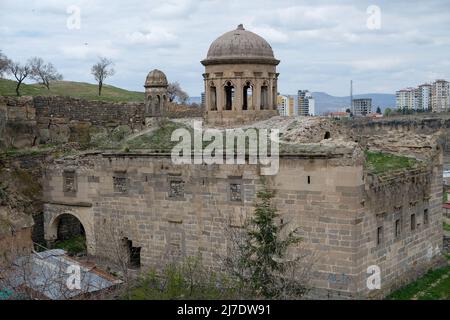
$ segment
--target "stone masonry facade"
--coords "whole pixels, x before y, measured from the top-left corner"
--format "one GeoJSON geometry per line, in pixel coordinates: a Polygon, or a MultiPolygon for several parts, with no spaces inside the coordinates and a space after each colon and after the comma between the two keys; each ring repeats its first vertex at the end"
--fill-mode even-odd
{"type": "MultiPolygon", "coordinates": [[[[442,159],[436,159],[434,165],[397,175],[380,177],[368,174],[364,169],[363,154],[353,151],[348,154],[330,154],[326,156],[302,155],[281,156],[279,174],[265,179],[276,192],[275,205],[279,211],[281,219],[292,227],[299,227],[304,245],[292,248],[291,255],[304,250],[315,256],[311,278],[311,297],[346,299],[382,297],[399,285],[402,279],[415,278],[432,264],[442,247],[442,215],[440,211],[442,159]],[[368,267],[377,265],[381,272],[381,290],[369,290],[367,286],[368,267]]],[[[115,246],[124,238],[140,251],[141,271],[151,267],[158,268],[169,262],[189,256],[201,257],[203,264],[216,270],[220,269],[220,258],[226,255],[229,244],[228,231],[241,228],[244,219],[253,213],[256,193],[262,186],[259,165],[174,165],[169,155],[143,154],[93,154],[57,160],[47,169],[44,188],[46,202],[44,215],[47,241],[55,240],[58,216],[67,213],[77,216],[86,232],[89,254],[100,256],[114,260],[115,246]],[[76,193],[64,193],[64,175],[76,168],[76,193]]]]}

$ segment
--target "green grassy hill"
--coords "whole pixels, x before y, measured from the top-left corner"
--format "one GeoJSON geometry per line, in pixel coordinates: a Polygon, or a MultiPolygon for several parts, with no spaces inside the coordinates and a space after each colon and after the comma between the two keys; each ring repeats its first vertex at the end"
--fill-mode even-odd
{"type": "MultiPolygon", "coordinates": [[[[92,84],[80,82],[64,81],[56,81],[51,83],[49,91],[45,86],[38,84],[22,84],[20,88],[20,92],[22,96],[68,96],[77,98],[81,98],[89,100],[97,100],[115,102],[144,102],[144,92],[139,92],[129,91],[108,85],[104,85],[102,91],[102,96],[98,97],[98,87],[96,84],[92,84]]],[[[16,81],[4,79],[0,79],[0,95],[7,96],[16,96],[15,87],[16,89],[16,81]]]]}

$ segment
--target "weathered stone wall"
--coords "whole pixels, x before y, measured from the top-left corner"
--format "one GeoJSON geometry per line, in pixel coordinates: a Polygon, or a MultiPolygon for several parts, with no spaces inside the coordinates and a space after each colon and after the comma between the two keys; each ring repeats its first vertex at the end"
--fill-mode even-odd
{"type": "Polygon", "coordinates": [[[387,175],[383,177],[368,176],[368,181],[366,185],[368,213],[363,215],[360,227],[362,243],[359,249],[356,265],[360,267],[360,275],[367,277],[368,267],[373,266],[379,267],[381,272],[381,291],[369,292],[367,286],[362,286],[358,289],[364,294],[374,297],[380,297],[418,277],[426,271],[440,255],[443,249],[442,216],[441,204],[442,200],[441,165],[437,164],[424,169],[387,175]]]}
{"type": "MultiPolygon", "coordinates": [[[[78,217],[87,231],[87,240],[90,245],[90,251],[114,259],[116,248],[121,238],[131,240],[134,247],[141,247],[141,261],[143,268],[160,266],[182,256],[201,256],[205,266],[218,268],[221,256],[225,256],[229,243],[227,234],[235,228],[241,227],[243,220],[253,212],[256,193],[261,186],[260,168],[255,165],[218,165],[214,166],[192,165],[173,165],[169,157],[162,155],[95,154],[84,157],[59,161],[47,170],[46,196],[47,200],[46,223],[63,213],[71,212],[78,217]],[[78,189],[76,196],[63,193],[63,171],[76,168],[78,189]]],[[[328,155],[324,158],[281,157],[279,174],[266,180],[278,192],[274,201],[284,222],[289,222],[291,227],[299,226],[306,250],[317,257],[313,266],[311,298],[365,298],[375,294],[367,289],[367,266],[378,265],[381,269],[383,291],[376,291],[379,296],[391,290],[398,280],[430,265],[435,254],[428,258],[429,246],[442,248],[442,232],[438,199],[443,191],[439,186],[439,165],[420,172],[410,172],[383,183],[365,174],[362,159],[328,155]],[[394,239],[392,223],[399,209],[403,218],[401,239],[394,239]],[[411,231],[407,220],[412,211],[416,212],[416,229],[411,231]],[[381,245],[377,245],[377,228],[381,222],[384,228],[384,237],[381,245]],[[429,209],[427,228],[422,225],[424,209],[429,209]]]]}
{"type": "MultiPolygon", "coordinates": [[[[93,220],[94,235],[86,231],[88,243],[95,244],[95,253],[114,259],[115,246],[122,237],[132,241],[134,247],[141,247],[141,261],[144,269],[148,267],[159,267],[182,256],[201,256],[204,265],[219,269],[221,257],[226,255],[228,243],[227,233],[232,229],[241,227],[246,217],[253,213],[257,190],[261,187],[260,167],[253,165],[223,165],[217,166],[187,165],[177,166],[172,164],[169,156],[93,155],[88,157],[58,163],[48,169],[46,176],[46,224],[50,230],[57,215],[71,212],[79,218],[85,228],[89,229],[93,220]],[[77,197],[63,194],[63,172],[77,166],[77,197]]],[[[362,190],[362,162],[352,167],[358,159],[343,160],[330,158],[314,159],[282,158],[279,174],[268,181],[277,192],[275,203],[281,214],[280,219],[290,222],[291,227],[300,226],[308,251],[317,256],[313,278],[314,287],[323,287],[333,293],[335,288],[329,281],[336,273],[341,261],[349,260],[354,254],[351,249],[354,245],[354,217],[360,209],[360,194],[352,194],[352,190],[362,190]],[[341,250],[340,245],[347,246],[341,250]]],[[[351,286],[346,286],[342,291],[349,291],[351,286]]]]}
{"type": "Polygon", "coordinates": [[[12,146],[19,148],[35,145],[37,134],[38,136],[35,112],[30,96],[19,99],[13,98],[0,97],[0,148],[12,146]]]}
{"type": "Polygon", "coordinates": [[[32,251],[33,247],[33,243],[31,237],[31,227],[21,229],[17,230],[13,233],[6,235],[0,235],[0,267],[6,263],[8,264],[19,256],[24,255],[29,255],[32,251]]]}
{"type": "MultiPolygon", "coordinates": [[[[93,134],[105,129],[113,129],[119,126],[127,126],[132,130],[142,130],[145,126],[145,103],[114,103],[98,101],[90,101],[67,97],[5,97],[0,96],[0,148],[14,147],[19,148],[29,147],[42,143],[58,144],[72,142],[83,144],[88,144],[93,134]]],[[[203,113],[202,108],[193,108],[171,104],[167,113],[168,118],[201,117],[203,113]]]]}

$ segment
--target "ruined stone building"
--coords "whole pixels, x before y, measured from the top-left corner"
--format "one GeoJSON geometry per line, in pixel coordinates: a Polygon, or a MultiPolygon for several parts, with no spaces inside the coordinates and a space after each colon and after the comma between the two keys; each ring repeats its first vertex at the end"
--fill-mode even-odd
{"type": "MultiPolygon", "coordinates": [[[[316,257],[311,278],[311,296],[321,298],[361,298],[380,297],[427,269],[439,255],[442,244],[442,150],[432,134],[424,135],[408,129],[412,145],[395,145],[403,126],[382,128],[388,138],[373,139],[382,130],[369,125],[358,128],[339,127],[324,122],[311,129],[309,143],[294,140],[301,125],[294,119],[274,120],[271,127],[291,121],[282,134],[296,147],[281,152],[279,173],[265,178],[269,186],[276,191],[275,205],[280,213],[280,220],[300,229],[304,247],[316,257]],[[417,165],[393,172],[375,173],[369,170],[364,152],[365,147],[387,152],[390,147],[405,155],[417,158],[417,165]],[[373,290],[366,284],[372,266],[377,266],[381,273],[381,290],[373,290]]],[[[78,219],[86,236],[89,254],[114,259],[118,244],[128,247],[130,262],[137,268],[160,267],[173,260],[189,256],[200,256],[205,265],[214,269],[220,269],[220,256],[226,255],[229,244],[229,230],[242,227],[244,220],[253,213],[257,192],[262,186],[261,166],[257,164],[221,165],[189,164],[175,165],[167,152],[133,151],[95,151],[56,160],[47,168],[44,179],[44,223],[46,240],[50,243],[58,238],[58,229],[63,215],[71,215],[78,219]]],[[[275,68],[278,63],[269,44],[263,39],[240,26],[214,41],[203,64],[207,68],[204,75],[206,98],[205,118],[210,126],[241,123],[247,124],[276,115],[277,72],[275,68]]],[[[155,115],[164,110],[164,93],[156,103],[153,88],[164,90],[167,81],[161,72],[153,71],[148,77],[148,113],[155,115]]],[[[295,255],[299,247],[294,247],[291,254],[295,255]]]]}
{"type": "Polygon", "coordinates": [[[166,76],[162,71],[155,69],[149,73],[146,79],[145,86],[145,102],[146,106],[145,111],[145,117],[159,117],[167,115],[168,92],[167,94],[168,82],[166,76]]]}
{"type": "Polygon", "coordinates": [[[201,62],[205,67],[204,79],[205,87],[206,107],[205,116],[208,122],[218,124],[244,123],[249,121],[267,118],[277,114],[277,87],[278,75],[276,68],[280,61],[275,58],[271,47],[267,41],[255,33],[245,30],[242,24],[237,29],[226,33],[218,38],[211,44],[206,58],[201,62]]]}

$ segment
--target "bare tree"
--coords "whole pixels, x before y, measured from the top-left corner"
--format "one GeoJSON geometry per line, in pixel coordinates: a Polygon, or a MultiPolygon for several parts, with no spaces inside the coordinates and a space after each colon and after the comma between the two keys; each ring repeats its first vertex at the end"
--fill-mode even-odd
{"type": "Polygon", "coordinates": [[[0,79],[3,75],[3,74],[7,72],[8,66],[10,62],[6,55],[3,54],[0,49],[0,79]]]}
{"type": "Polygon", "coordinates": [[[31,68],[29,64],[22,65],[18,62],[9,61],[8,66],[8,71],[15,77],[17,81],[16,92],[17,96],[21,96],[19,90],[22,83],[30,74],[31,72],[31,68]]]}
{"type": "Polygon", "coordinates": [[[37,81],[41,81],[42,84],[46,86],[49,91],[50,89],[50,81],[62,80],[63,76],[57,72],[56,68],[50,63],[44,63],[43,59],[38,57],[34,57],[29,60],[29,64],[31,68],[31,78],[37,81]]]}
{"type": "Polygon", "coordinates": [[[108,77],[109,77],[115,74],[115,71],[112,66],[113,66],[113,62],[109,59],[104,57],[100,57],[98,62],[92,66],[91,71],[91,73],[95,78],[98,83],[99,87],[98,94],[99,92],[99,96],[101,96],[101,92],[104,80],[108,77]]]}
{"type": "Polygon", "coordinates": [[[170,102],[175,102],[173,101],[178,100],[181,104],[185,104],[189,98],[189,96],[186,92],[182,90],[180,85],[178,82],[169,83],[167,90],[168,92],[168,97],[170,102]]]}
{"type": "Polygon", "coordinates": [[[104,278],[103,273],[99,276],[95,274],[95,266],[86,265],[75,260],[61,253],[49,255],[49,251],[39,253],[34,251],[24,251],[13,241],[0,260],[0,294],[2,289],[4,294],[8,295],[7,299],[29,299],[33,300],[48,299],[66,300],[70,299],[75,300],[83,300],[92,298],[97,299],[104,299],[109,297],[111,292],[120,282],[104,278]],[[75,269],[80,270],[77,275],[75,269]]]}

